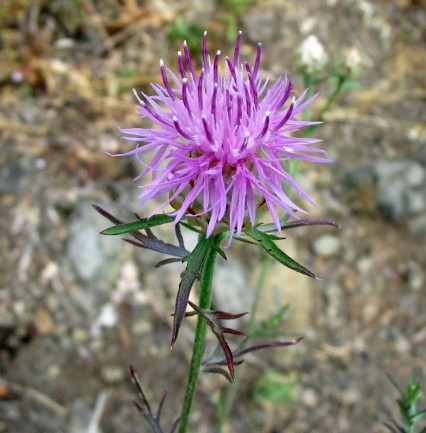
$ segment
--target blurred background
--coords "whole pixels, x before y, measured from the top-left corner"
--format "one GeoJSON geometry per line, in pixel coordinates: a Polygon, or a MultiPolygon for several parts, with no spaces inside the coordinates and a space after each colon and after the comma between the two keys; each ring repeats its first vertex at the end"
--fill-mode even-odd
{"type": "MultiPolygon", "coordinates": [[[[334,164],[301,167],[298,179],[319,204],[309,214],[336,220],[342,228],[308,227],[289,232],[279,246],[322,278],[317,281],[270,264],[255,319],[259,327],[267,327],[274,338],[306,337],[299,345],[250,355],[238,371],[237,400],[224,432],[348,433],[385,432],[383,422],[397,415],[396,394],[387,377],[387,372],[404,385],[415,370],[426,390],[425,246],[426,232],[426,73],[426,3],[422,0],[214,0],[208,3],[201,0],[53,0],[49,1],[5,0],[0,5],[0,228],[0,433],[109,433],[146,432],[148,427],[131,403],[137,396],[128,376],[128,365],[133,363],[155,408],[165,388],[168,392],[163,419],[166,431],[179,413],[192,343],[194,320],[188,319],[173,350],[169,351],[172,312],[182,264],[156,269],[152,268],[163,256],[131,247],[116,238],[97,235],[110,224],[93,210],[89,203],[98,203],[124,220],[131,220],[133,211],[145,216],[150,211],[139,207],[136,184],[132,180],[140,168],[132,158],[112,158],[106,154],[129,150],[129,143],[121,139],[118,128],[139,126],[132,88],[149,92],[149,83],[159,80],[159,58],[175,71],[176,53],[186,38],[197,60],[202,32],[208,29],[210,52],[232,53],[234,37],[240,28],[243,32],[242,58],[252,63],[258,41],[264,42],[263,70],[273,80],[286,73],[295,78],[297,93],[303,89],[300,47],[312,35],[321,54],[321,73],[326,77],[351,58],[358,62],[358,83],[339,97],[314,136],[321,138],[334,164]]],[[[215,284],[215,306],[234,312],[250,311],[261,259],[256,248],[235,242],[227,253],[228,262],[219,261],[215,284]]],[[[229,385],[221,376],[203,375],[193,415],[194,433],[217,432],[218,404],[229,385]]],[[[332,92],[333,81],[326,79],[313,87],[322,94],[312,108],[312,117],[332,92]]],[[[172,241],[172,228],[161,226],[155,234],[172,241]]],[[[194,237],[185,233],[188,249],[194,245],[194,237]]]]}

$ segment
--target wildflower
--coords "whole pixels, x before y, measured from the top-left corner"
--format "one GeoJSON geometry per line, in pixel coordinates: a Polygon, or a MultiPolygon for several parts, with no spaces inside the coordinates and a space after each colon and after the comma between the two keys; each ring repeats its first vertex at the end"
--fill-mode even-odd
{"type": "Polygon", "coordinates": [[[352,47],[345,50],[342,55],[341,64],[339,65],[342,72],[352,78],[356,78],[361,76],[364,72],[367,66],[367,57],[363,56],[359,49],[352,47]]]}
{"type": "Polygon", "coordinates": [[[315,74],[323,71],[328,61],[328,56],[326,52],[324,47],[315,35],[310,35],[305,39],[296,51],[296,60],[299,69],[304,73],[315,74]]]}
{"type": "Polygon", "coordinates": [[[154,149],[155,154],[137,179],[151,172],[152,180],[148,185],[139,186],[144,190],[140,196],[142,204],[152,199],[167,195],[162,204],[153,214],[171,204],[175,210],[171,213],[177,223],[184,217],[194,216],[205,231],[208,238],[213,232],[230,230],[231,236],[255,225],[257,215],[264,210],[268,210],[278,230],[280,226],[279,209],[297,218],[296,212],[305,212],[291,200],[283,188],[287,183],[309,202],[314,203],[284,168],[283,163],[295,158],[320,163],[329,161],[317,155],[325,152],[320,149],[310,147],[317,139],[295,137],[290,135],[302,127],[318,123],[300,120],[296,117],[316,96],[304,101],[307,89],[297,98],[292,98],[293,82],[286,77],[280,78],[268,88],[268,79],[263,79],[260,68],[262,45],[258,44],[254,65],[240,64],[241,31],[237,36],[233,57],[225,57],[223,74],[219,65],[222,52],[217,51],[213,59],[209,57],[207,49],[207,32],[202,39],[202,70],[197,74],[185,41],[182,52],[177,53],[178,76],[159,61],[163,85],[151,84],[156,94],[152,96],[142,93],[142,99],[134,92],[139,102],[138,111],[142,118],[149,118],[157,128],[141,128],[121,129],[126,139],[144,144],[122,155],[138,155],[154,149]]]}

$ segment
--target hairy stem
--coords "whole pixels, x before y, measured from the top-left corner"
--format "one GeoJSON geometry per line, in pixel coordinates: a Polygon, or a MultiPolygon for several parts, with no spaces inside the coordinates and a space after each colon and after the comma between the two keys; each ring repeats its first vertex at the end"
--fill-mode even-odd
{"type": "MultiPolygon", "coordinates": [[[[187,431],[192,405],[196,391],[205,344],[207,327],[207,323],[203,317],[199,314],[197,322],[195,338],[193,348],[192,358],[188,377],[188,381],[183,405],[178,433],[186,433],[187,431]]],[[[214,269],[217,253],[214,247],[219,245],[221,239],[220,235],[211,238],[211,245],[205,259],[200,276],[200,284],[199,307],[202,309],[210,309],[212,296],[212,286],[214,269]]]]}

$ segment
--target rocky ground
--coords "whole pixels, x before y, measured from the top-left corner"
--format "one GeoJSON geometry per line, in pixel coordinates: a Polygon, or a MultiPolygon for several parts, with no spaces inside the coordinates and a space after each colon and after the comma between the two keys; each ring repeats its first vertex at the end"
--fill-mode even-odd
{"type": "MultiPolygon", "coordinates": [[[[271,263],[260,301],[257,322],[261,324],[287,304],[291,305],[277,329],[280,337],[305,336],[299,346],[251,355],[237,372],[237,401],[226,432],[347,433],[384,432],[383,422],[397,416],[396,394],[387,377],[388,372],[404,385],[416,370],[426,390],[425,248],[426,226],[425,32],[426,10],[424,1],[309,0],[219,1],[214,2],[163,0],[140,2],[135,0],[22,2],[0,5],[0,131],[2,155],[0,177],[1,232],[0,249],[0,433],[109,433],[144,432],[148,428],[132,404],[136,394],[126,371],[130,363],[135,366],[153,403],[159,401],[165,388],[169,393],[164,410],[164,423],[169,426],[180,408],[193,334],[193,324],[189,318],[173,351],[169,351],[172,310],[182,264],[153,269],[161,255],[136,249],[114,238],[97,235],[108,223],[89,206],[94,202],[129,220],[134,212],[145,213],[137,204],[135,184],[131,180],[139,168],[131,159],[111,158],[105,153],[128,149],[116,128],[138,124],[131,88],[146,89],[149,83],[158,79],[158,59],[171,64],[183,38],[192,41],[200,29],[208,28],[213,50],[232,51],[231,35],[240,27],[244,33],[243,55],[252,59],[259,39],[264,43],[264,68],[274,78],[287,71],[303,87],[294,60],[295,49],[309,34],[315,34],[327,50],[330,68],[343,50],[356,46],[367,64],[359,85],[340,96],[317,132],[334,161],[330,166],[302,167],[299,179],[320,204],[311,215],[331,218],[340,224],[340,229],[317,227],[291,232],[281,246],[322,278],[315,282],[271,263]]],[[[228,261],[219,263],[215,285],[215,305],[236,312],[250,310],[261,258],[256,249],[235,243],[228,252],[228,261]]],[[[229,386],[222,377],[203,375],[191,432],[216,432],[217,402],[229,386]]],[[[172,240],[170,229],[162,225],[155,234],[172,240]]],[[[327,84],[321,84],[319,106],[331,90],[327,84]]],[[[192,233],[185,233],[188,248],[194,245],[192,233]]]]}

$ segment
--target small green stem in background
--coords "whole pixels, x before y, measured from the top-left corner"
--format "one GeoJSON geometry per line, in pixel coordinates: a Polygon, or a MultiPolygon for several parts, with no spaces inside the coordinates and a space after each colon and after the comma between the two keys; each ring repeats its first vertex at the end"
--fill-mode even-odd
{"type": "MultiPolygon", "coordinates": [[[[254,332],[256,324],[256,315],[258,308],[261,295],[270,263],[270,259],[267,255],[262,253],[261,256],[261,267],[259,276],[255,288],[255,293],[250,314],[250,320],[248,326],[248,330],[247,334],[250,336],[254,332]]],[[[238,389],[238,382],[235,382],[233,386],[227,387],[219,413],[219,418],[218,433],[223,433],[226,422],[233,407],[238,389]]],[[[244,345],[240,348],[243,349],[244,345]]],[[[248,343],[248,339],[246,343],[248,343]]]]}
{"type": "MultiPolygon", "coordinates": [[[[198,317],[194,342],[192,358],[188,377],[188,381],[183,404],[179,429],[178,433],[186,433],[187,431],[192,405],[196,391],[202,359],[205,347],[207,324],[203,317],[200,314],[198,317]]],[[[200,277],[200,284],[199,307],[202,309],[210,309],[212,297],[212,286],[214,269],[217,253],[213,245],[220,245],[221,236],[219,235],[212,238],[212,245],[208,252],[203,265],[200,277]]]]}
{"type": "MultiPolygon", "coordinates": [[[[313,78],[311,73],[306,72],[303,76],[304,88],[308,90],[306,95],[306,99],[308,99],[312,96],[313,92],[312,87],[313,82],[313,78]]],[[[303,120],[309,120],[311,116],[311,107],[312,106],[308,105],[303,112],[302,117],[303,115],[303,120]]]]}
{"type": "MultiPolygon", "coordinates": [[[[345,75],[339,75],[337,83],[335,88],[331,95],[328,98],[326,102],[318,114],[317,121],[323,121],[325,113],[329,110],[335,101],[337,97],[342,91],[344,85],[348,77],[345,75]]],[[[304,133],[304,137],[310,137],[317,127],[319,125],[312,125],[305,128],[304,133]]]]}
{"type": "MultiPolygon", "coordinates": [[[[426,409],[420,410],[417,409],[417,404],[421,395],[420,384],[416,374],[413,373],[410,380],[409,384],[405,390],[401,388],[391,375],[388,376],[390,380],[399,393],[399,397],[397,401],[400,413],[405,426],[400,425],[397,421],[385,422],[384,425],[392,432],[400,431],[407,433],[415,433],[417,421],[426,416],[426,409]]],[[[418,433],[422,433],[426,432],[426,427],[425,427],[418,433]]]]}
{"type": "Polygon", "coordinates": [[[323,119],[324,114],[329,110],[337,97],[341,92],[344,84],[347,79],[347,76],[343,75],[338,76],[338,81],[336,87],[334,91],[329,97],[326,103],[322,109],[321,110],[318,116],[318,120],[322,121],[323,119]]]}

